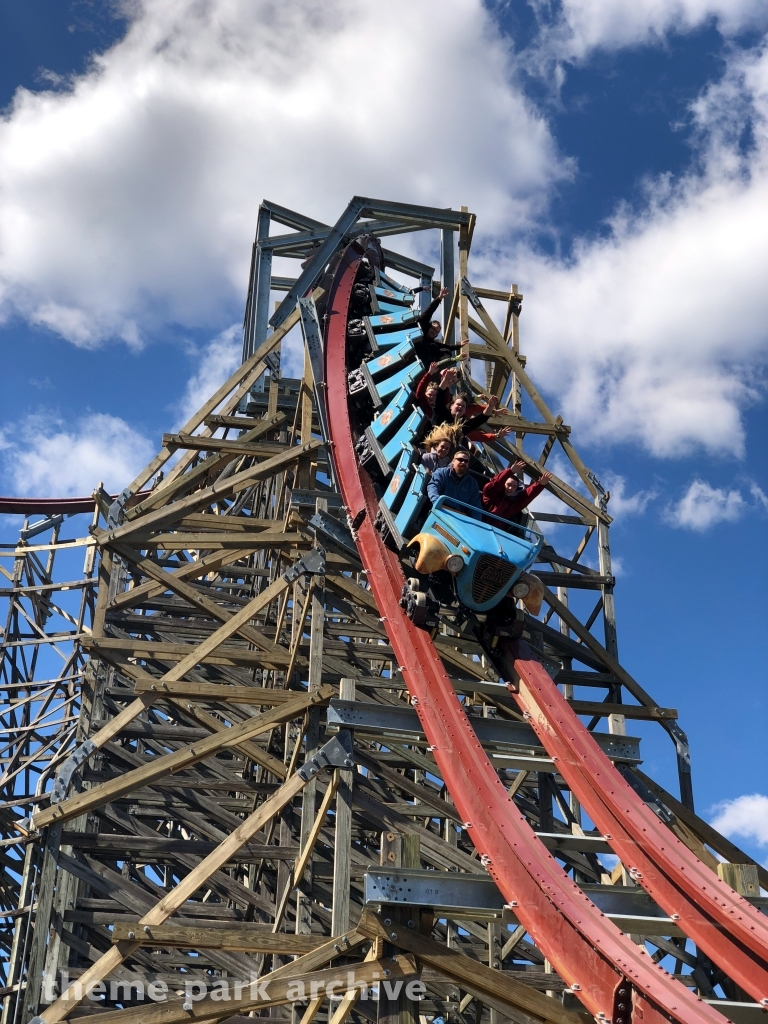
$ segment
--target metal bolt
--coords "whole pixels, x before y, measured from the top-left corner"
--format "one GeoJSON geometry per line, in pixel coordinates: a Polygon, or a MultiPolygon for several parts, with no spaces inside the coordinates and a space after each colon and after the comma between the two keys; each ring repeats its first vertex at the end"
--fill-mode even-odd
{"type": "Polygon", "coordinates": [[[187,1012],[191,1012],[193,1008],[193,1004],[187,1001],[182,1004],[182,1009],[187,1012]]]}
{"type": "Polygon", "coordinates": [[[143,928],[144,933],[146,934],[150,934],[150,927],[147,925],[146,924],[143,928]]]}
{"type": "Polygon", "coordinates": [[[385,968],[383,972],[384,976],[386,977],[390,977],[392,972],[391,971],[391,970],[385,968]]]}
{"type": "Polygon", "coordinates": [[[392,924],[392,922],[390,918],[385,918],[383,924],[388,927],[392,924]]]}
{"type": "Polygon", "coordinates": [[[395,940],[397,937],[397,933],[393,931],[393,932],[390,933],[390,939],[395,940]]]}
{"type": "Polygon", "coordinates": [[[396,956],[392,956],[390,959],[391,962],[395,964],[397,963],[397,958],[396,956]]]}
{"type": "Polygon", "coordinates": [[[135,932],[133,931],[129,931],[128,934],[128,938],[130,939],[134,939],[135,937],[135,932]]]}
{"type": "Polygon", "coordinates": [[[412,928],[416,927],[415,926],[415,921],[411,919],[412,920],[408,920],[407,925],[407,927],[412,928]]]}

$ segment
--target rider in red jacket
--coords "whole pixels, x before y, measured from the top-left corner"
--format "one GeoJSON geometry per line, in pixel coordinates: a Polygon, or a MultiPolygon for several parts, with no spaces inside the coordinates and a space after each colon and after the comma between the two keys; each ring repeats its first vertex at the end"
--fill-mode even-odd
{"type": "Polygon", "coordinates": [[[449,387],[456,381],[457,373],[455,367],[448,367],[441,370],[438,362],[433,362],[418,382],[414,392],[414,405],[421,409],[431,421],[434,417],[436,404],[438,400],[440,391],[444,391],[450,398],[449,387]]]}
{"type": "Polygon", "coordinates": [[[552,477],[551,472],[545,471],[539,480],[525,486],[515,474],[524,469],[526,464],[522,461],[518,461],[494,476],[483,488],[482,495],[483,509],[501,518],[512,519],[530,504],[533,499],[541,492],[552,477]]]}

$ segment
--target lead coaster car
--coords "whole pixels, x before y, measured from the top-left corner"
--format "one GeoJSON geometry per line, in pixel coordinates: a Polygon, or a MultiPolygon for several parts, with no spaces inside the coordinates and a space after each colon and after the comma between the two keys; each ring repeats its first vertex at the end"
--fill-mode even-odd
{"type": "MultiPolygon", "coordinates": [[[[418,574],[436,580],[436,574],[448,573],[452,580],[454,593],[460,607],[481,616],[495,609],[508,597],[521,600],[530,613],[536,615],[542,606],[543,589],[541,581],[527,570],[534,564],[543,544],[543,536],[536,530],[515,524],[446,496],[441,496],[435,502],[421,530],[407,546],[418,549],[413,566],[418,574]]],[[[415,624],[434,628],[439,602],[434,593],[423,593],[418,579],[411,579],[404,588],[402,604],[415,624]]]]}

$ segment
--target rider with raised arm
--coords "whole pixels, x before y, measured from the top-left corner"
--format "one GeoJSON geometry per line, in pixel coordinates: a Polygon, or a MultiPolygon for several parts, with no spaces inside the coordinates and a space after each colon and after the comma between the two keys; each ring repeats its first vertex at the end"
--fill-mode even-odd
{"type": "Polygon", "coordinates": [[[442,288],[439,294],[426,308],[417,321],[422,333],[422,337],[413,342],[413,348],[417,356],[425,366],[445,358],[460,350],[462,345],[448,345],[444,342],[437,342],[441,329],[440,321],[431,319],[441,302],[449,293],[447,288],[442,288]]]}
{"type": "Polygon", "coordinates": [[[438,391],[435,405],[434,422],[438,425],[448,423],[461,427],[465,438],[471,441],[482,442],[501,439],[509,434],[513,428],[506,426],[494,431],[486,431],[482,429],[498,406],[498,398],[494,396],[483,406],[478,405],[470,406],[468,395],[460,392],[452,397],[445,391],[438,391]],[[464,418],[469,413],[469,418],[464,418]]]}
{"type": "Polygon", "coordinates": [[[520,524],[522,512],[546,486],[552,476],[551,472],[545,471],[537,481],[525,486],[518,475],[526,466],[525,461],[519,460],[491,478],[482,490],[482,505],[485,510],[501,518],[520,524]]]}
{"type": "Polygon", "coordinates": [[[414,393],[414,405],[421,409],[430,420],[434,420],[436,411],[442,408],[442,391],[449,397],[448,389],[455,382],[457,375],[456,367],[441,368],[438,362],[433,361],[423,376],[419,380],[414,393]]]}

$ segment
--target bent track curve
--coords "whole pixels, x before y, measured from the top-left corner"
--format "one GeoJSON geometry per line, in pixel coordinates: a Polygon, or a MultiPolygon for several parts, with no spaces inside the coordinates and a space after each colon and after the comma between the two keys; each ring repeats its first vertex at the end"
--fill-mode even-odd
{"type": "Polygon", "coordinates": [[[513,678],[513,672],[520,677],[519,687],[509,687],[522,710],[530,714],[530,722],[549,754],[557,758],[557,768],[616,854],[654,900],[681,925],[687,935],[742,988],[764,1005],[768,1004],[768,919],[703,864],[659,819],[637,795],[599,747],[525,643],[503,645],[501,658],[495,659],[505,679],[513,678]]]}
{"type": "Polygon", "coordinates": [[[471,838],[490,874],[540,948],[567,983],[579,987],[581,1000],[592,1013],[614,1021],[642,1020],[644,1024],[660,1024],[671,1019],[684,1024],[723,1024],[724,1017],[679,984],[600,912],[550,855],[510,799],[470,725],[429,635],[411,624],[398,604],[404,580],[398,556],[386,547],[374,526],[378,504],[371,480],[358,466],[347,398],[346,322],[360,255],[348,247],[336,273],[328,302],[325,353],[325,376],[331,454],[345,505],[359,524],[356,541],[389,638],[438,765],[459,813],[471,827],[471,838]],[[618,989],[631,985],[632,1009],[623,1018],[616,1012],[618,989]]]}

